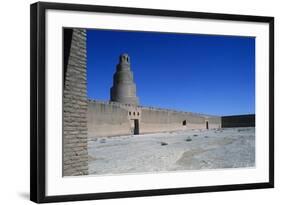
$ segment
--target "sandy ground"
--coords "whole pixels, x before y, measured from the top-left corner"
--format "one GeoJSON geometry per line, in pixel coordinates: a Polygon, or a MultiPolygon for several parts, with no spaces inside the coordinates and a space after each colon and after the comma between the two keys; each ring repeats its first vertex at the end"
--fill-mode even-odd
{"type": "Polygon", "coordinates": [[[89,166],[89,174],[111,174],[149,172],[187,170],[213,169],[222,168],[232,168],[251,167],[255,166],[255,128],[226,128],[222,129],[179,131],[175,132],[137,135],[102,138],[95,138],[88,142],[88,149],[90,161],[89,166]]]}

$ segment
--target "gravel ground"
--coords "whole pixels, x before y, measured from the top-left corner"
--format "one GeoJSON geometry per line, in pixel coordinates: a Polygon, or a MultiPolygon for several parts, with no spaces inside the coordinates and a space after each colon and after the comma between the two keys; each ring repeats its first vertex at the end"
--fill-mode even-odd
{"type": "Polygon", "coordinates": [[[255,167],[255,128],[225,128],[223,129],[201,130],[178,131],[173,132],[150,134],[97,138],[92,139],[88,144],[89,160],[89,174],[113,174],[168,171],[189,170],[212,169],[251,167],[255,167]]]}

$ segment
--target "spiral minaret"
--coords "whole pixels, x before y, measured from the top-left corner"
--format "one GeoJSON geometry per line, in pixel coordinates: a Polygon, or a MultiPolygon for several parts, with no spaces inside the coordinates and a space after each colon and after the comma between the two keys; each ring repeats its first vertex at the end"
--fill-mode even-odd
{"type": "Polygon", "coordinates": [[[130,67],[130,59],[128,54],[121,54],[119,58],[119,62],[117,66],[116,67],[116,71],[113,77],[113,85],[110,90],[110,100],[112,101],[121,103],[125,104],[138,105],[138,98],[136,95],[136,85],[134,82],[133,78],[133,74],[130,67]]]}

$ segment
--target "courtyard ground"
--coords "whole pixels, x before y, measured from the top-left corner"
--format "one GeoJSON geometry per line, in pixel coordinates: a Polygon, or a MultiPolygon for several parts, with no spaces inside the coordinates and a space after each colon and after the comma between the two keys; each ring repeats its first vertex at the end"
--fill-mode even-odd
{"type": "Polygon", "coordinates": [[[88,142],[89,164],[89,174],[110,174],[155,172],[162,171],[195,170],[206,169],[217,169],[251,167],[255,167],[255,128],[225,128],[223,129],[197,130],[179,131],[163,133],[136,135],[98,138],[93,138],[88,142]]]}

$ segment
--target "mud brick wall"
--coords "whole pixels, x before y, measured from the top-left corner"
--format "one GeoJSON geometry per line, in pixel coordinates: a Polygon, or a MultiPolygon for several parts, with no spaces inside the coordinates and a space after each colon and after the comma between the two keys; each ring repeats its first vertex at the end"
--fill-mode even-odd
{"type": "Polygon", "coordinates": [[[128,111],[125,109],[117,105],[117,103],[105,103],[94,101],[89,101],[88,104],[88,135],[89,139],[99,137],[115,136],[122,135],[129,135],[131,134],[130,125],[128,118],[128,111]]]}
{"type": "Polygon", "coordinates": [[[224,116],[220,119],[222,119],[222,128],[237,127],[255,127],[255,114],[252,114],[248,115],[244,115],[228,116],[224,116]]]}
{"type": "Polygon", "coordinates": [[[188,112],[182,112],[173,110],[147,107],[142,107],[141,112],[142,114],[140,124],[140,133],[148,133],[163,132],[180,130],[195,129],[206,129],[206,122],[208,122],[208,129],[221,128],[221,121],[220,116],[213,116],[207,115],[188,112]]]}
{"type": "Polygon", "coordinates": [[[64,80],[63,103],[63,175],[66,176],[88,175],[88,163],[87,140],[87,109],[88,105],[87,101],[86,60],[86,29],[64,29],[64,69],[64,80]]]}
{"type": "Polygon", "coordinates": [[[99,137],[105,137],[123,135],[131,135],[133,128],[132,119],[137,119],[139,122],[139,134],[163,132],[192,129],[207,129],[206,124],[208,121],[208,129],[214,129],[221,128],[221,116],[216,116],[187,112],[183,112],[174,110],[132,105],[115,102],[105,102],[94,100],[89,100],[88,105],[88,135],[89,139],[99,137]],[[132,116],[128,113],[140,113],[132,116]]]}

